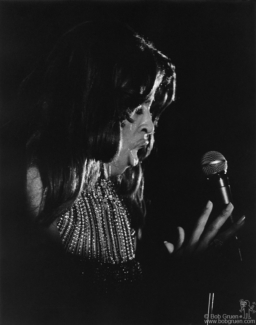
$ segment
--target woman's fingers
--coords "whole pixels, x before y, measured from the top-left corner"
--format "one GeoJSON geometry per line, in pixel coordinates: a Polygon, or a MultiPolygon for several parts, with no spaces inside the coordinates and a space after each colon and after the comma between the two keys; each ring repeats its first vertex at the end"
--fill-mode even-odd
{"type": "Polygon", "coordinates": [[[164,245],[165,245],[169,253],[172,254],[173,253],[175,249],[174,250],[174,245],[173,244],[166,241],[164,241],[164,245]]]}
{"type": "Polygon", "coordinates": [[[190,249],[197,244],[205,228],[206,222],[207,224],[208,219],[213,207],[213,205],[211,201],[208,201],[203,212],[198,220],[198,221],[190,239],[188,243],[188,247],[190,247],[190,249]]]}
{"type": "Polygon", "coordinates": [[[177,250],[183,245],[185,238],[185,233],[183,228],[181,227],[177,227],[178,231],[178,237],[177,244],[175,248],[177,250]]]}
{"type": "Polygon", "coordinates": [[[171,254],[175,251],[179,249],[183,244],[185,239],[185,233],[183,228],[181,227],[177,227],[178,231],[178,238],[176,246],[173,245],[173,244],[166,241],[164,241],[164,243],[169,253],[171,254]]]}
{"type": "Polygon", "coordinates": [[[245,216],[243,216],[234,224],[228,229],[219,236],[217,237],[223,242],[224,242],[228,240],[229,238],[233,237],[238,230],[244,225],[245,221],[245,216]]]}
{"type": "Polygon", "coordinates": [[[230,202],[228,205],[222,212],[220,216],[215,219],[205,230],[205,227],[212,209],[213,205],[211,201],[209,201],[200,217],[187,246],[184,248],[185,233],[183,228],[178,227],[178,238],[176,246],[173,244],[166,241],[164,243],[169,253],[172,254],[177,251],[178,255],[186,253],[199,253],[207,249],[213,238],[218,234],[217,238],[214,239],[221,243],[225,242],[227,240],[235,234],[244,224],[245,220],[245,216],[242,217],[235,223],[225,231],[220,234],[218,233],[220,229],[226,221],[230,216],[234,207],[230,202]]]}
{"type": "Polygon", "coordinates": [[[214,220],[207,229],[206,232],[203,237],[198,248],[198,252],[199,251],[208,247],[209,242],[214,238],[222,226],[230,216],[233,210],[233,206],[232,203],[229,203],[227,207],[222,211],[221,215],[214,220]]]}

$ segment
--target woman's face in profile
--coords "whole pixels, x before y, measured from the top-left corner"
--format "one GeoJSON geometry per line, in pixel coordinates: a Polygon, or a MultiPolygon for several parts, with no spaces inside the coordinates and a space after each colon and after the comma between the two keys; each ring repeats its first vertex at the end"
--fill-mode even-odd
{"type": "Polygon", "coordinates": [[[121,138],[120,149],[118,154],[110,164],[111,168],[111,176],[115,176],[119,175],[123,173],[127,167],[131,166],[135,166],[139,163],[138,154],[138,150],[145,146],[147,146],[149,142],[149,134],[152,134],[154,131],[154,125],[152,121],[152,117],[150,111],[150,109],[153,99],[152,99],[139,106],[131,113],[130,118],[135,122],[130,122],[126,120],[122,123],[121,138]]]}

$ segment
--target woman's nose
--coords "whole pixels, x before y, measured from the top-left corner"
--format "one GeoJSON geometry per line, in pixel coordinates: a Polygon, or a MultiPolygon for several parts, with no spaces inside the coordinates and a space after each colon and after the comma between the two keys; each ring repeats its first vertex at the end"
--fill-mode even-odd
{"type": "Polygon", "coordinates": [[[152,116],[149,110],[144,114],[144,118],[141,126],[141,131],[146,133],[150,134],[154,132],[154,124],[152,120],[152,116]]]}

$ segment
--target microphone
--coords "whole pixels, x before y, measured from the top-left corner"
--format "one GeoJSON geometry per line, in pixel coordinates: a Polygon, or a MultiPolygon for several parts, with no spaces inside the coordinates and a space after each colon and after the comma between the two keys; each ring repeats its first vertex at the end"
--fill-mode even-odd
{"type": "Polygon", "coordinates": [[[201,163],[203,172],[206,177],[208,181],[211,192],[212,198],[215,203],[228,205],[228,203],[232,202],[232,198],[230,186],[229,181],[227,174],[227,170],[228,166],[226,158],[220,153],[216,151],[210,151],[205,154],[202,158],[201,163]]]}
{"type": "MultiPolygon", "coordinates": [[[[220,153],[216,151],[209,151],[203,155],[201,162],[202,170],[207,179],[208,187],[210,191],[210,198],[214,204],[225,206],[231,202],[232,202],[231,187],[230,189],[229,179],[227,173],[228,164],[226,158],[220,153]]],[[[242,257],[240,248],[238,247],[240,261],[242,261],[242,257]]],[[[232,224],[234,222],[232,214],[230,218],[232,224]]],[[[237,236],[235,236],[236,241],[238,242],[237,236]]]]}

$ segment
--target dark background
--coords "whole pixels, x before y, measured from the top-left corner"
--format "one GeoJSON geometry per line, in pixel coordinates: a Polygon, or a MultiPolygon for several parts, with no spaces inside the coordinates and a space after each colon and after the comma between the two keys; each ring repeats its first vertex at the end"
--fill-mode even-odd
{"type": "MultiPolygon", "coordinates": [[[[40,57],[52,47],[59,36],[78,23],[95,18],[115,18],[127,23],[140,33],[150,39],[158,49],[170,57],[176,66],[177,78],[177,100],[162,116],[156,136],[156,147],[150,158],[145,163],[146,187],[146,197],[150,203],[148,214],[150,233],[159,243],[166,239],[175,240],[175,226],[183,226],[189,234],[206,200],[200,166],[200,159],[205,152],[212,150],[220,151],[227,159],[229,164],[228,170],[236,209],[235,218],[245,214],[247,218],[246,223],[240,234],[244,259],[242,275],[233,286],[239,282],[239,299],[255,299],[255,176],[255,5],[254,1],[207,1],[203,2],[191,1],[134,1],[52,2],[0,2],[1,16],[1,125],[8,128],[8,122],[17,114],[16,96],[19,84],[32,69],[40,57]]],[[[2,208],[2,255],[4,279],[8,281],[9,267],[14,276],[19,264],[17,254],[18,239],[13,235],[17,227],[6,220],[11,213],[2,208]]],[[[6,194],[23,177],[10,171],[10,166],[18,165],[19,161],[10,161],[10,165],[2,158],[1,184],[2,202],[11,194],[6,194]]],[[[19,213],[14,192],[10,210],[15,214],[19,213]]],[[[238,315],[239,304],[237,299],[235,309],[238,315]]],[[[8,309],[13,312],[10,304],[8,309]]],[[[153,249],[152,254],[157,254],[153,249]]]]}

